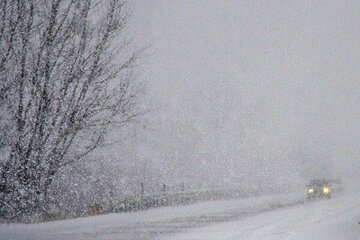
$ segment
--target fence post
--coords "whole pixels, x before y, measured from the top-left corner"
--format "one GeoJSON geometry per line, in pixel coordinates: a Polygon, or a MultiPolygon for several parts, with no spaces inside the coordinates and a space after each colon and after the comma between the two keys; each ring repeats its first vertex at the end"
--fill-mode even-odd
{"type": "Polygon", "coordinates": [[[141,183],[141,196],[145,195],[144,194],[144,185],[145,184],[141,183]]]}

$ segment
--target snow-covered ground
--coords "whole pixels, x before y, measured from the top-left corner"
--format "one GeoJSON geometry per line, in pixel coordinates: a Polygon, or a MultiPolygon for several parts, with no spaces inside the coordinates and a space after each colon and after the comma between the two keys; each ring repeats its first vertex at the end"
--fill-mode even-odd
{"type": "Polygon", "coordinates": [[[118,240],[145,239],[222,239],[339,239],[360,239],[360,226],[358,222],[360,218],[360,188],[335,197],[330,200],[320,200],[312,202],[304,202],[304,192],[300,193],[231,200],[213,201],[205,202],[179,207],[167,207],[132,213],[114,214],[37,224],[20,224],[0,225],[0,239],[23,240],[42,240],[49,239],[53,240],[90,239],[118,240]]]}
{"type": "Polygon", "coordinates": [[[323,239],[330,240],[334,239],[349,240],[360,240],[360,185],[357,189],[352,188],[353,192],[338,196],[330,200],[325,199],[306,203],[306,204],[294,206],[258,214],[235,221],[218,224],[191,230],[185,233],[168,236],[160,239],[167,239],[176,240],[181,239],[202,240],[217,239],[221,240],[250,239],[254,240],[259,239],[278,240],[282,239],[317,240],[323,239]]]}

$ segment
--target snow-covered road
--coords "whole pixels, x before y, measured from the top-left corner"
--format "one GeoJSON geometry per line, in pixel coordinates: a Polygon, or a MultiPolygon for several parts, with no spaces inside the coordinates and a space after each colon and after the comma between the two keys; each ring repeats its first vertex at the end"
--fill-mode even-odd
{"type": "Polygon", "coordinates": [[[165,237],[160,239],[167,239],[176,240],[180,239],[203,240],[222,240],[249,239],[253,240],[257,239],[278,240],[282,239],[301,240],[318,240],[322,239],[330,240],[334,239],[343,240],[360,240],[360,191],[355,190],[352,194],[348,193],[330,200],[325,199],[285,208],[258,214],[235,221],[218,224],[200,228],[193,229],[185,233],[165,237]]]}
{"type": "Polygon", "coordinates": [[[90,239],[118,240],[145,239],[202,239],[206,240],[215,239],[325,239],[360,239],[360,226],[357,222],[360,218],[360,190],[354,190],[329,200],[322,200],[311,202],[305,202],[303,193],[280,195],[242,199],[204,202],[180,207],[168,207],[133,213],[114,214],[46,223],[26,225],[22,224],[0,225],[0,239],[23,240],[41,240],[49,239],[53,240],[90,239]]]}

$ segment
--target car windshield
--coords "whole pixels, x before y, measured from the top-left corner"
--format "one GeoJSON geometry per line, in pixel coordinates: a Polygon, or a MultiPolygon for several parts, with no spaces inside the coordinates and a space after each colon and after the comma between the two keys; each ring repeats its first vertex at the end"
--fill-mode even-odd
{"type": "Polygon", "coordinates": [[[328,185],[328,181],[323,179],[314,179],[316,180],[311,180],[310,183],[311,186],[319,186],[328,185]]]}

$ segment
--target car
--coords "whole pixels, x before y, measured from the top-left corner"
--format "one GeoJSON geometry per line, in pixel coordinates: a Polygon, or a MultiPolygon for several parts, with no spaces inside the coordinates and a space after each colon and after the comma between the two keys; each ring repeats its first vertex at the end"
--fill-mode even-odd
{"type": "Polygon", "coordinates": [[[314,179],[310,181],[310,182],[307,189],[307,197],[309,200],[317,198],[326,198],[330,199],[332,193],[331,186],[330,182],[326,179],[314,179]]]}

